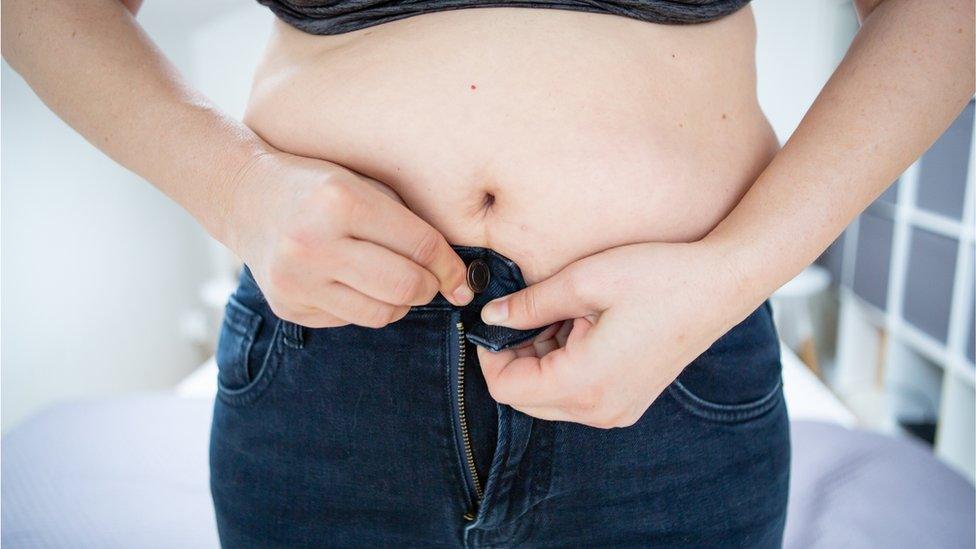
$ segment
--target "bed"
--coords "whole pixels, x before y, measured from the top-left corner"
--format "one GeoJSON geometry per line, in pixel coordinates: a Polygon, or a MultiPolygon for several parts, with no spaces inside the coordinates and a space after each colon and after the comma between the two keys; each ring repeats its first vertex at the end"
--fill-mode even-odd
{"type": "MultiPolygon", "coordinates": [[[[207,449],[214,374],[212,361],[186,380],[172,393],[139,395],[56,405],[29,419],[3,437],[0,521],[0,542],[4,548],[90,547],[107,548],[211,548],[219,546],[208,488],[207,449]]],[[[784,351],[784,385],[792,422],[794,452],[791,495],[784,546],[791,548],[973,548],[976,492],[967,480],[933,457],[928,448],[911,440],[883,436],[854,428],[854,418],[790,352],[784,351]]]]}

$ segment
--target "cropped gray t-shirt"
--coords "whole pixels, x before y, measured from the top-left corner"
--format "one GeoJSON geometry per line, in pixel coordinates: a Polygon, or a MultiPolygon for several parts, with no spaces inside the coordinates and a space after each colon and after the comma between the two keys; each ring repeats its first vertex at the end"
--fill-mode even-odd
{"type": "Polygon", "coordinates": [[[268,7],[283,21],[305,32],[323,35],[341,34],[400,19],[431,12],[482,7],[506,7],[547,8],[610,14],[656,23],[669,24],[690,24],[707,22],[729,15],[747,4],[750,0],[513,0],[398,0],[257,0],[268,7]]]}

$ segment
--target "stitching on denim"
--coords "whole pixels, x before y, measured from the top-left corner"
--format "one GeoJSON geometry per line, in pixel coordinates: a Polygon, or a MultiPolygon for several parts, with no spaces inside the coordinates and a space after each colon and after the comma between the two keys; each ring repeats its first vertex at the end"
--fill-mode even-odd
{"type": "MultiPolygon", "coordinates": [[[[499,530],[504,526],[512,526],[518,532],[517,539],[511,541],[516,545],[521,543],[529,537],[535,527],[534,509],[541,504],[551,498],[551,483],[553,467],[553,457],[551,452],[554,442],[551,436],[547,437],[535,427],[543,421],[529,416],[531,421],[527,444],[519,464],[525,463],[525,453],[529,451],[532,444],[532,433],[538,433],[539,440],[550,438],[545,444],[549,446],[549,455],[545,455],[545,450],[540,452],[543,469],[542,474],[536,476],[531,484],[528,495],[528,504],[524,510],[517,515],[499,523],[494,529],[499,530]],[[526,516],[531,517],[527,524],[522,519],[526,516]]],[[[548,429],[550,435],[554,435],[554,429],[548,429]]],[[[532,463],[538,465],[537,461],[532,463]]]]}
{"type": "Polygon", "coordinates": [[[281,320],[284,334],[283,343],[288,346],[297,349],[302,349],[304,345],[305,328],[297,324],[287,321],[281,320]]]}
{"type": "MultiPolygon", "coordinates": [[[[528,330],[512,330],[513,333],[519,333],[518,337],[500,342],[489,340],[470,331],[466,334],[466,338],[471,342],[479,346],[484,347],[493,352],[510,349],[518,346],[534,338],[545,330],[545,327],[528,330]]],[[[482,326],[484,324],[478,323],[482,326]]]]}
{"type": "Polygon", "coordinates": [[[242,406],[256,401],[265,391],[270,384],[277,370],[280,361],[276,357],[281,353],[278,345],[281,339],[283,321],[279,320],[275,324],[269,348],[265,355],[256,377],[251,383],[239,389],[230,389],[223,385],[218,378],[218,397],[230,405],[242,406]]]}
{"type": "MultiPolygon", "coordinates": [[[[527,524],[519,524],[525,516],[534,516],[533,512],[538,506],[551,498],[551,481],[553,474],[553,457],[551,452],[549,456],[543,456],[546,470],[542,483],[547,484],[544,488],[537,489],[534,482],[527,493],[529,503],[525,509],[516,516],[503,519],[497,524],[483,531],[498,531],[507,526],[512,527],[518,532],[516,540],[509,540],[515,545],[528,538],[535,525],[533,519],[527,524]],[[533,502],[534,496],[545,491],[544,495],[533,502]]],[[[511,485],[518,470],[508,471],[511,454],[511,443],[506,451],[500,477],[506,479],[508,483],[507,490],[511,491],[511,485]]],[[[525,453],[529,451],[532,439],[532,434],[536,431],[535,427],[541,420],[527,416],[531,420],[528,437],[522,457],[515,466],[519,466],[525,462],[525,453]]],[[[512,425],[517,414],[523,414],[510,407],[510,412],[508,416],[508,430],[511,434],[512,425]]],[[[553,429],[549,431],[552,436],[549,441],[550,449],[554,448],[555,422],[551,422],[553,429]]],[[[487,501],[489,494],[487,490],[483,501],[487,501]]]]}
{"type": "MultiPolygon", "coordinates": [[[[492,500],[497,500],[497,493],[501,489],[507,492],[511,489],[512,479],[509,470],[512,445],[513,417],[517,410],[505,404],[509,412],[505,414],[506,418],[506,427],[505,431],[507,439],[495,481],[492,487],[492,491],[488,492],[487,480],[481,507],[479,509],[478,516],[478,522],[483,523],[482,517],[487,517],[487,512],[485,510],[491,502],[488,497],[490,496],[492,500]],[[499,487],[501,482],[507,482],[507,486],[499,487]]],[[[497,524],[488,528],[497,529],[508,521],[502,520],[497,524]]],[[[489,466],[489,476],[494,468],[489,466]]],[[[501,449],[499,444],[496,443],[496,450],[501,449]]],[[[499,428],[498,432],[500,439],[501,429],[499,428]]]]}
{"type": "Polygon", "coordinates": [[[254,332],[261,320],[260,315],[241,303],[234,295],[229,297],[225,310],[224,320],[226,325],[231,328],[240,335],[248,336],[249,334],[253,340],[254,332]]]}
{"type": "Polygon", "coordinates": [[[669,393],[688,411],[702,418],[717,421],[743,421],[757,417],[765,413],[777,405],[780,399],[782,386],[782,378],[780,377],[773,389],[765,395],[754,401],[742,404],[723,404],[711,402],[703,399],[693,393],[679,381],[675,380],[668,388],[669,393]]]}
{"type": "Polygon", "coordinates": [[[530,507],[549,498],[551,493],[552,485],[552,478],[554,466],[555,438],[555,422],[547,422],[543,425],[544,420],[533,418],[533,427],[539,427],[532,430],[538,434],[539,445],[537,446],[544,468],[544,472],[538,482],[538,488],[533,496],[537,499],[530,507]]]}
{"type": "Polygon", "coordinates": [[[223,327],[241,339],[233,343],[237,348],[231,363],[223,365],[218,371],[218,382],[220,382],[219,372],[225,369],[233,370],[233,375],[238,375],[246,381],[248,377],[248,362],[262,319],[259,315],[238,301],[235,297],[231,296],[228,300],[225,310],[223,327]]]}

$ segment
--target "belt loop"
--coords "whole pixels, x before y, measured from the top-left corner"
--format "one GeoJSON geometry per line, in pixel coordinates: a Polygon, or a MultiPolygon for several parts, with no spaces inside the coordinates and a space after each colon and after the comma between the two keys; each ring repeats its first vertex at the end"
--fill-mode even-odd
{"type": "Polygon", "coordinates": [[[304,344],[304,327],[294,323],[282,320],[283,342],[290,347],[297,349],[302,349],[304,344]]]}

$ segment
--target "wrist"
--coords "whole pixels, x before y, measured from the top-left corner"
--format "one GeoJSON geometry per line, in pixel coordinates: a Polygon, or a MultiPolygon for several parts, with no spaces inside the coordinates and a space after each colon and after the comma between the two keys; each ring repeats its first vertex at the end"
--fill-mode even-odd
{"type": "Polygon", "coordinates": [[[760,305],[773,290],[766,291],[767,284],[762,280],[762,264],[752,259],[753,244],[709,235],[693,244],[704,259],[705,264],[709,266],[706,276],[715,280],[715,293],[712,297],[716,303],[729,309],[746,315],[760,305]]]}
{"type": "Polygon", "coordinates": [[[221,175],[215,179],[210,196],[210,205],[206,219],[200,221],[212,237],[219,241],[229,248],[237,252],[240,239],[239,228],[252,216],[248,204],[253,201],[254,182],[261,164],[270,160],[277,151],[263,143],[242,145],[232,154],[225,158],[220,167],[221,175]]]}

